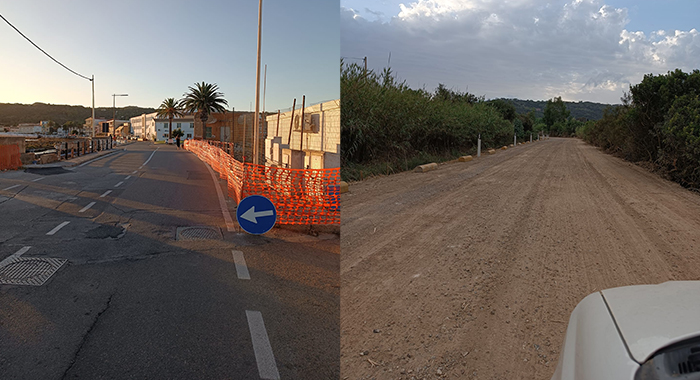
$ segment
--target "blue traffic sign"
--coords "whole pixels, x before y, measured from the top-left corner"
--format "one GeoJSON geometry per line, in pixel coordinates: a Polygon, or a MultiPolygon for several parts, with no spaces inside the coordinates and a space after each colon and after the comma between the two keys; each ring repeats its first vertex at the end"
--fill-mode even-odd
{"type": "Polygon", "coordinates": [[[259,235],[268,232],[275,224],[277,215],[275,206],[268,198],[258,195],[252,195],[245,198],[239,203],[236,213],[237,220],[242,229],[250,234],[259,235]]]}

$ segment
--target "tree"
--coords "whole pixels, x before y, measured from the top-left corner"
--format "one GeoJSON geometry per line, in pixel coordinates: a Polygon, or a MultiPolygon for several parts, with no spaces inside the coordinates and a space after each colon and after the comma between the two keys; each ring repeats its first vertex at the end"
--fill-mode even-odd
{"type": "Polygon", "coordinates": [[[226,112],[227,101],[223,97],[223,93],[218,92],[218,86],[214,84],[203,83],[195,83],[195,87],[188,87],[189,92],[185,94],[180,104],[185,112],[194,114],[201,120],[204,127],[210,113],[215,112],[226,112]]]}
{"type": "Polygon", "coordinates": [[[671,178],[685,186],[696,189],[700,189],[700,95],[688,94],[676,98],[667,114],[662,130],[663,140],[663,148],[660,153],[660,161],[666,168],[671,178]]]}
{"type": "Polygon", "coordinates": [[[569,118],[570,114],[560,96],[547,101],[545,108],[544,113],[543,121],[550,131],[555,130],[554,125],[558,123],[565,123],[568,118],[569,118]]]}
{"type": "Polygon", "coordinates": [[[169,138],[172,138],[172,121],[174,117],[179,117],[184,116],[181,109],[180,102],[175,100],[174,98],[166,98],[161,104],[157,110],[157,117],[167,117],[169,120],[169,138]]]}
{"type": "Polygon", "coordinates": [[[495,99],[487,102],[490,105],[499,111],[499,112],[505,120],[512,122],[517,118],[517,114],[515,106],[512,103],[502,99],[495,99]]]}
{"type": "Polygon", "coordinates": [[[172,132],[172,137],[174,137],[175,138],[184,136],[184,132],[179,128],[172,132]]]}

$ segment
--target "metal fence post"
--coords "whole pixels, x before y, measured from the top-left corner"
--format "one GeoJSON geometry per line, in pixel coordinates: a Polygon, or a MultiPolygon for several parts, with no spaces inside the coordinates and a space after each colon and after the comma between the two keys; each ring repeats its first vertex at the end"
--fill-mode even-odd
{"type": "Polygon", "coordinates": [[[481,155],[481,142],[480,133],[478,136],[477,153],[477,157],[480,157],[481,155]]]}

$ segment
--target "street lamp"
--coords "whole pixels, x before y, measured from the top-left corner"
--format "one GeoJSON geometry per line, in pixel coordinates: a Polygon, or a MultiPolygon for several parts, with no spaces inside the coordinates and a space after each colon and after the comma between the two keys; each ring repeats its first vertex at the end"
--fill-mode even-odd
{"type": "Polygon", "coordinates": [[[128,94],[113,94],[113,131],[116,131],[116,107],[115,98],[118,96],[128,96],[128,94]]]}
{"type": "Polygon", "coordinates": [[[259,0],[258,30],[257,47],[256,83],[256,89],[255,98],[256,102],[255,109],[254,130],[253,141],[254,139],[253,156],[253,164],[258,164],[259,127],[260,95],[260,81],[261,47],[261,36],[262,14],[262,0],[259,0]]]}

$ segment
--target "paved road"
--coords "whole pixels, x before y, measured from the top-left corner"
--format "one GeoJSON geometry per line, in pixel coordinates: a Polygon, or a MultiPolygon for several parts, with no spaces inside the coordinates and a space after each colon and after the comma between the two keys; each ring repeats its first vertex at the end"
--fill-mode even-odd
{"type": "MultiPolygon", "coordinates": [[[[127,146],[125,150],[88,164],[67,169],[46,169],[0,173],[0,261],[33,258],[66,259],[65,264],[42,286],[0,285],[0,378],[45,379],[250,379],[269,378],[296,379],[328,379],[339,378],[339,240],[336,235],[322,234],[317,237],[276,229],[261,237],[227,229],[209,169],[191,153],[168,146],[142,142],[127,146]],[[195,241],[175,240],[178,227],[216,226],[222,238],[195,241]]],[[[235,219],[235,204],[228,199],[228,210],[235,219]]],[[[224,183],[215,183],[226,192],[224,183]]]]}
{"type": "Polygon", "coordinates": [[[349,193],[343,194],[341,282],[341,377],[350,379],[550,379],[555,369],[570,313],[578,302],[590,293],[610,287],[700,279],[700,196],[630,163],[605,154],[577,139],[552,139],[510,149],[466,163],[448,163],[428,173],[404,173],[351,184],[349,193]]]}

